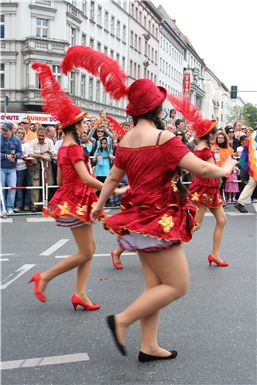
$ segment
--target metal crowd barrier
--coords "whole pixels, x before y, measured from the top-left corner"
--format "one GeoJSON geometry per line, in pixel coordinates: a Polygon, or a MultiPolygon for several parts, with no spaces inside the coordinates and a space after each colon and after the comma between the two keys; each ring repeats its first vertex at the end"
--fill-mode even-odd
{"type": "MultiPolygon", "coordinates": [[[[33,202],[33,205],[45,207],[48,203],[49,195],[49,190],[52,189],[60,187],[57,185],[49,185],[49,166],[48,161],[45,165],[45,161],[41,160],[37,161],[40,162],[41,166],[41,177],[42,185],[40,186],[20,186],[4,187],[0,186],[0,198],[3,210],[4,212],[5,210],[5,206],[3,194],[3,190],[24,190],[28,189],[33,190],[37,189],[42,191],[42,201],[37,202],[33,202]]],[[[192,182],[183,182],[183,184],[188,185],[192,182]]],[[[238,180],[238,184],[239,183],[243,182],[240,180],[238,180]]],[[[91,157],[89,158],[93,158],[95,157],[91,157]]]]}

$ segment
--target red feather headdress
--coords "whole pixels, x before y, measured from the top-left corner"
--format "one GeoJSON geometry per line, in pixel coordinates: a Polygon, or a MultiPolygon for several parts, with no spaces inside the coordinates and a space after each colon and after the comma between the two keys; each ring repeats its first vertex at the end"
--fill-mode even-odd
{"type": "Polygon", "coordinates": [[[34,62],[31,67],[36,71],[39,78],[40,83],[41,87],[41,95],[44,100],[43,110],[55,117],[60,121],[60,125],[59,129],[62,129],[78,121],[84,119],[82,118],[88,114],[86,112],[82,112],[78,106],[74,104],[70,98],[66,94],[54,76],[51,69],[49,65],[39,62],[34,62]]]}
{"type": "Polygon", "coordinates": [[[173,107],[178,111],[182,113],[185,118],[188,122],[193,123],[193,129],[196,133],[197,137],[202,137],[206,135],[214,128],[216,124],[216,120],[212,120],[204,119],[203,118],[200,112],[195,105],[192,104],[187,97],[177,97],[173,95],[169,94],[168,98],[173,107]]]}
{"type": "Polygon", "coordinates": [[[123,70],[117,62],[106,55],[100,52],[94,50],[89,47],[83,46],[74,46],[69,48],[61,64],[62,71],[66,76],[75,66],[76,68],[80,67],[85,69],[93,75],[99,77],[105,89],[114,99],[118,100],[127,95],[127,90],[126,81],[127,77],[123,70]]]}
{"type": "Polygon", "coordinates": [[[126,130],[112,117],[108,115],[106,117],[112,125],[112,130],[118,137],[121,140],[126,133],[126,130]]]}

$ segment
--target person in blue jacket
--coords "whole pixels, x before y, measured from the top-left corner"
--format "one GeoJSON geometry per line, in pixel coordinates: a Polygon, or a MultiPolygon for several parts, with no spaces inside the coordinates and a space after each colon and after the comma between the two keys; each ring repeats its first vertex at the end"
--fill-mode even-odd
{"type": "MultiPolygon", "coordinates": [[[[19,138],[13,133],[13,124],[7,122],[1,125],[1,131],[0,139],[1,151],[1,187],[16,187],[17,180],[16,167],[16,160],[22,156],[22,151],[21,142],[19,138]]],[[[16,189],[9,189],[6,195],[6,190],[3,190],[3,194],[1,194],[4,200],[4,206],[1,200],[1,215],[6,216],[5,209],[6,209],[8,215],[12,215],[14,212],[14,208],[16,189]]]]}

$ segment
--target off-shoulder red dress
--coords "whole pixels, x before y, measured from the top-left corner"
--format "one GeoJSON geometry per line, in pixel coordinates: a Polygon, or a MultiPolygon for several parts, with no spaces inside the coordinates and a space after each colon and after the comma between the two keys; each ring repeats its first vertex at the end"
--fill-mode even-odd
{"type": "Polygon", "coordinates": [[[62,146],[58,152],[58,166],[61,168],[63,176],[63,183],[55,193],[53,197],[48,204],[48,205],[43,211],[43,215],[52,217],[63,224],[66,227],[74,227],[68,225],[73,223],[77,228],[78,221],[82,223],[90,223],[90,213],[93,206],[98,199],[96,194],[93,189],[82,182],[74,167],[75,163],[80,160],[84,161],[89,172],[90,173],[88,162],[85,158],[85,155],[82,147],[77,144],[73,144],[69,146],[62,146]]]}
{"type": "MultiPolygon", "coordinates": [[[[188,199],[192,202],[196,204],[200,204],[208,208],[216,208],[222,205],[223,201],[219,191],[220,179],[214,178],[204,179],[200,177],[196,177],[192,182],[189,187],[189,192],[188,199]]],[[[213,157],[213,152],[208,148],[202,148],[204,149],[194,151],[194,154],[201,159],[205,161],[213,157]]]]}
{"type": "Polygon", "coordinates": [[[125,171],[129,181],[130,188],[125,194],[121,200],[121,210],[120,212],[105,219],[105,228],[118,235],[118,239],[121,246],[127,250],[140,251],[155,251],[173,246],[182,242],[189,242],[192,236],[192,229],[195,223],[195,206],[187,202],[183,204],[179,200],[177,187],[173,180],[179,162],[189,151],[179,138],[174,137],[162,144],[137,148],[118,147],[115,158],[115,166],[125,171]]]}

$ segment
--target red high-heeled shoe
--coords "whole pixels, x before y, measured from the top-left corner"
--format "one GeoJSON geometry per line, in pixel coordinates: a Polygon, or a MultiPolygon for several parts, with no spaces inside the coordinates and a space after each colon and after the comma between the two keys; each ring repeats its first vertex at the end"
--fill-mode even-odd
{"type": "Polygon", "coordinates": [[[227,267],[229,265],[227,261],[219,261],[216,259],[210,254],[208,257],[208,260],[210,265],[210,267],[212,262],[216,264],[218,266],[223,267],[227,267]]]}
{"type": "Polygon", "coordinates": [[[40,292],[38,288],[39,286],[39,282],[41,278],[41,274],[42,273],[38,272],[34,274],[28,282],[29,283],[34,282],[34,294],[38,299],[38,300],[42,302],[46,302],[47,301],[47,297],[41,292],[40,292]]]}
{"type": "Polygon", "coordinates": [[[85,310],[90,311],[92,311],[100,309],[101,305],[99,304],[93,303],[93,305],[89,305],[82,301],[78,296],[74,294],[71,298],[71,301],[74,308],[74,310],[75,312],[78,305],[82,306],[85,310]]]}
{"type": "Polygon", "coordinates": [[[120,262],[116,262],[114,258],[115,254],[115,250],[114,250],[111,252],[112,262],[115,269],[120,270],[124,268],[123,264],[120,262]]]}

